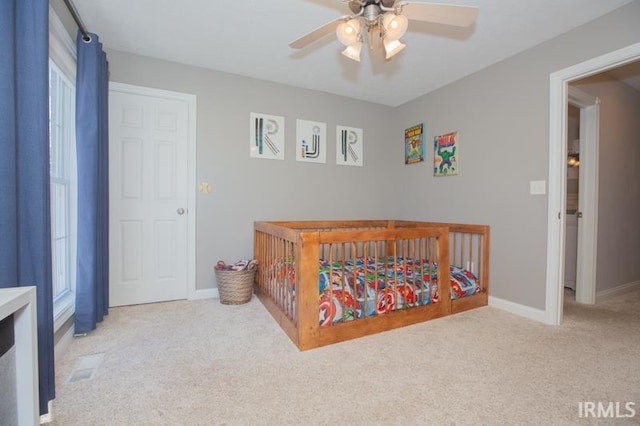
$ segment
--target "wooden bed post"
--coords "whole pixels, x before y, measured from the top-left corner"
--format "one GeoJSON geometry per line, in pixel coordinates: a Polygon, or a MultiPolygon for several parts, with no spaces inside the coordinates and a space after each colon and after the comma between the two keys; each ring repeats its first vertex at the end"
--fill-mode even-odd
{"type": "Polygon", "coordinates": [[[317,346],[319,327],[319,303],[318,284],[319,266],[318,262],[319,256],[319,232],[301,232],[299,235],[299,242],[296,246],[299,253],[295,253],[298,261],[297,282],[296,310],[298,318],[298,345],[301,350],[306,350],[317,346]]]}
{"type": "Polygon", "coordinates": [[[443,315],[447,315],[451,313],[451,296],[450,291],[451,286],[450,279],[450,271],[449,267],[450,263],[450,244],[449,239],[450,233],[448,227],[445,227],[438,238],[438,252],[437,256],[438,262],[438,283],[440,294],[441,311],[443,315]]]}
{"type": "Polygon", "coordinates": [[[254,292],[256,285],[262,282],[261,275],[265,265],[260,264],[263,260],[263,255],[259,237],[262,234],[258,231],[256,222],[254,222],[254,248],[253,259],[259,260],[258,268],[258,272],[254,276],[254,292]]]}
{"type": "MultiPolygon", "coordinates": [[[[385,241],[386,249],[386,255],[389,257],[394,257],[396,254],[396,239],[392,239],[394,240],[387,240],[385,241]]],[[[394,220],[388,220],[387,223],[387,230],[395,229],[396,227],[396,221],[394,220]]]]}
{"type": "Polygon", "coordinates": [[[490,255],[489,251],[490,243],[490,227],[485,225],[484,229],[485,229],[483,245],[482,262],[482,276],[478,278],[482,280],[483,289],[486,295],[488,304],[489,280],[489,263],[490,255]]]}

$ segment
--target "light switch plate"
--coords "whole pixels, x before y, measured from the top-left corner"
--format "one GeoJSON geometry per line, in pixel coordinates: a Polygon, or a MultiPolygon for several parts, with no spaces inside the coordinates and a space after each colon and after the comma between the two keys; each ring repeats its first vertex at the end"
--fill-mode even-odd
{"type": "Polygon", "coordinates": [[[542,180],[538,181],[530,181],[530,194],[533,195],[545,195],[546,193],[546,182],[545,180],[542,180]]]}

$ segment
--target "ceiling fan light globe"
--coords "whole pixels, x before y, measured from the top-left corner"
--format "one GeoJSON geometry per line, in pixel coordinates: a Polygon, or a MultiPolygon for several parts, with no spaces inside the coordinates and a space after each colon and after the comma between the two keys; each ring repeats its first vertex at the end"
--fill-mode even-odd
{"type": "Polygon", "coordinates": [[[408,28],[408,19],[406,16],[397,14],[392,12],[388,12],[383,15],[382,23],[385,33],[385,37],[391,40],[397,40],[401,38],[406,32],[408,28]]]}
{"type": "Polygon", "coordinates": [[[399,40],[391,40],[385,39],[384,41],[385,57],[386,61],[391,58],[401,51],[407,46],[399,40]]]}
{"type": "Polygon", "coordinates": [[[362,49],[363,43],[361,42],[357,42],[353,44],[346,47],[342,52],[343,55],[355,61],[360,62],[361,51],[362,49]]]}
{"type": "Polygon", "coordinates": [[[359,35],[360,29],[360,23],[358,19],[352,19],[348,21],[340,23],[336,29],[336,35],[338,39],[343,45],[348,46],[352,45],[358,42],[359,35]]]}

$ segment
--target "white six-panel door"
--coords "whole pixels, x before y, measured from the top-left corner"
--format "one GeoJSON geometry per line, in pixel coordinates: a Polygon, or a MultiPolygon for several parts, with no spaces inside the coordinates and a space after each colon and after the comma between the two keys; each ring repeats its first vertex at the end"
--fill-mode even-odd
{"type": "Polygon", "coordinates": [[[188,279],[189,236],[189,143],[190,139],[189,104],[188,100],[167,96],[162,92],[131,90],[122,84],[115,89],[112,84],[109,95],[110,225],[110,306],[116,306],[184,299],[189,296],[188,279]]]}

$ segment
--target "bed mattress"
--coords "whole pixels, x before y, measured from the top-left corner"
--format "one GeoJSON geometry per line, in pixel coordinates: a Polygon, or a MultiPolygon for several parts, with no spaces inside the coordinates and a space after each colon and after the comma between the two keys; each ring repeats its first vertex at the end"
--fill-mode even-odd
{"type": "MultiPolygon", "coordinates": [[[[439,296],[437,292],[438,272],[438,265],[427,261],[396,257],[376,258],[369,257],[339,262],[319,259],[319,324],[325,326],[354,319],[384,314],[397,310],[438,302],[439,296]]],[[[465,269],[450,265],[451,298],[456,299],[475,294],[481,290],[476,275],[465,269]]]]}

